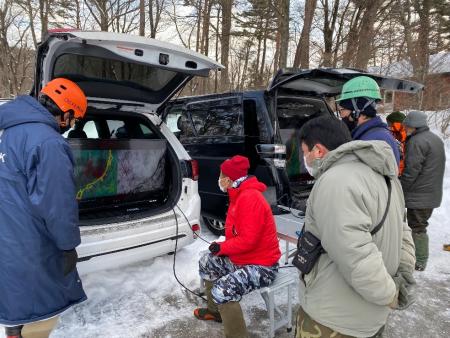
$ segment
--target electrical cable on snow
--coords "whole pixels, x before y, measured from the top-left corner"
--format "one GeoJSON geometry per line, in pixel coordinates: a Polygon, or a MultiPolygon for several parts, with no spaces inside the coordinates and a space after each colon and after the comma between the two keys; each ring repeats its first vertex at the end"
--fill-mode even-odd
{"type": "MultiPolygon", "coordinates": [[[[191,290],[184,285],[178,278],[176,274],[176,257],[178,244],[178,240],[179,226],[175,209],[172,209],[173,211],[176,223],[176,232],[175,247],[174,252],[173,265],[172,267],[174,276],[176,280],[179,284],[181,286],[189,292],[194,295],[202,299],[207,302],[207,299],[201,295],[191,290]]],[[[193,232],[192,228],[188,220],[188,224],[193,232]]],[[[177,204],[177,207],[181,210],[177,204]]],[[[182,211],[183,215],[185,214],[182,211]]],[[[187,219],[185,215],[186,221],[187,219]]]]}

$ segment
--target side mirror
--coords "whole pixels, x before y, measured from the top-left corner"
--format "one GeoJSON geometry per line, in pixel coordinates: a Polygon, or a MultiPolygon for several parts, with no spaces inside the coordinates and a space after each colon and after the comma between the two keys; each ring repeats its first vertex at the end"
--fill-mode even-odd
{"type": "Polygon", "coordinates": [[[269,163],[273,164],[276,168],[280,168],[282,169],[286,168],[286,159],[285,161],[286,153],[286,146],[282,144],[256,144],[256,150],[259,156],[264,159],[269,163]]]}
{"type": "Polygon", "coordinates": [[[282,144],[257,144],[256,146],[256,150],[259,155],[264,158],[270,158],[275,156],[273,155],[281,155],[286,154],[286,146],[282,144]]]}

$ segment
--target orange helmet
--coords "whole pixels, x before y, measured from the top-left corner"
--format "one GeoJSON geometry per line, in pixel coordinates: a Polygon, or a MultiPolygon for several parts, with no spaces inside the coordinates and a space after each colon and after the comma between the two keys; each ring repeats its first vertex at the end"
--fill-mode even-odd
{"type": "Polygon", "coordinates": [[[49,82],[42,88],[41,93],[46,95],[51,98],[61,111],[65,113],[69,110],[74,110],[74,116],[76,119],[80,119],[84,117],[87,107],[87,100],[85,95],[78,85],[72,81],[64,78],[55,78],[49,82]]]}

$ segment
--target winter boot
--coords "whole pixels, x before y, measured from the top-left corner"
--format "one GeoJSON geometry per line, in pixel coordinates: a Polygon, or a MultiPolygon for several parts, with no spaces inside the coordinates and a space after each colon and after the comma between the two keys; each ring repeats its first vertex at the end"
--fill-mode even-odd
{"type": "Polygon", "coordinates": [[[443,246],[443,250],[446,251],[450,251],[450,244],[444,244],[443,246]]]}
{"type": "Polygon", "coordinates": [[[416,261],[415,268],[418,271],[424,271],[426,267],[427,262],[429,253],[429,239],[427,233],[423,232],[419,233],[413,233],[413,238],[415,246],[416,257],[416,261]]]}
{"type": "Polygon", "coordinates": [[[225,338],[248,338],[248,335],[246,326],[241,307],[239,302],[227,302],[229,303],[222,304],[218,306],[219,311],[222,317],[224,328],[225,338]]]}
{"type": "Polygon", "coordinates": [[[222,322],[221,316],[219,312],[217,304],[213,301],[211,293],[211,290],[213,286],[213,282],[209,281],[205,281],[205,293],[207,297],[207,308],[198,308],[194,310],[194,316],[199,319],[202,320],[213,320],[217,322],[222,322]]]}

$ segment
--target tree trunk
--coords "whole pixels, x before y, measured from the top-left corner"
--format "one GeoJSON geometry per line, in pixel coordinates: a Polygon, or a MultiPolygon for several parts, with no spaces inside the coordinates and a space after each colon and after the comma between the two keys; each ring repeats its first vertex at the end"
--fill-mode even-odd
{"type": "Polygon", "coordinates": [[[287,60],[289,44],[289,12],[290,0],[281,0],[278,2],[279,6],[279,14],[278,27],[280,35],[279,54],[279,60],[278,64],[279,68],[286,68],[287,64],[287,60]]]}
{"type": "Polygon", "coordinates": [[[368,63],[372,53],[371,43],[372,44],[374,36],[374,25],[376,20],[377,14],[378,9],[381,4],[383,0],[373,0],[365,3],[365,9],[364,14],[361,21],[361,25],[359,30],[358,43],[355,62],[355,67],[359,69],[366,70],[368,63]]]}
{"type": "Polygon", "coordinates": [[[211,0],[205,0],[205,2],[203,12],[202,34],[202,36],[201,53],[207,56],[208,56],[209,52],[209,36],[210,22],[212,6],[213,5],[211,0]]]}
{"type": "Polygon", "coordinates": [[[221,74],[221,90],[223,91],[228,89],[229,85],[229,72],[228,68],[229,64],[229,55],[231,34],[231,20],[233,0],[221,0],[221,5],[223,14],[222,17],[222,31],[221,38],[222,36],[221,47],[221,63],[225,68],[221,74]]]}
{"type": "Polygon", "coordinates": [[[329,18],[329,10],[328,6],[329,6],[328,0],[325,0],[324,7],[324,27],[323,31],[324,39],[324,48],[323,61],[322,65],[326,67],[331,67],[332,65],[333,38],[334,31],[335,29],[340,1],[339,0],[335,0],[332,12],[329,18]]]}
{"type": "Polygon", "coordinates": [[[297,46],[293,67],[309,68],[310,39],[310,33],[315,10],[317,4],[317,0],[306,0],[305,5],[305,13],[304,22],[299,42],[297,46]]]}
{"type": "Polygon", "coordinates": [[[352,67],[355,53],[358,43],[358,35],[359,31],[360,19],[363,9],[361,5],[354,9],[356,10],[353,13],[352,18],[350,22],[350,26],[349,31],[347,37],[347,42],[346,49],[343,56],[343,67],[352,67]]]}
{"type": "Polygon", "coordinates": [[[41,28],[41,40],[42,42],[45,38],[48,32],[48,16],[50,9],[48,0],[39,0],[40,8],[39,7],[40,12],[41,28]]]}
{"type": "Polygon", "coordinates": [[[141,36],[145,36],[145,0],[140,0],[139,15],[140,20],[139,27],[139,35],[141,36]]]}
{"type": "Polygon", "coordinates": [[[196,7],[197,9],[197,15],[196,34],[196,52],[199,52],[200,50],[201,28],[200,30],[201,22],[201,18],[202,4],[202,0],[198,0],[196,7]]]}

